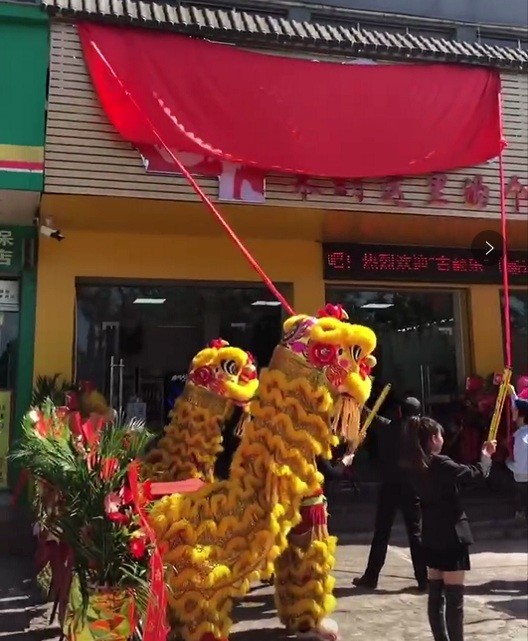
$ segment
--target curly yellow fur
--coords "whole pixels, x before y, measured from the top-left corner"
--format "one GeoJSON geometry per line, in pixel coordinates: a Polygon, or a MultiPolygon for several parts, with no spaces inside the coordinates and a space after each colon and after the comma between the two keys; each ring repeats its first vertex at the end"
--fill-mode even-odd
{"type": "Polygon", "coordinates": [[[182,396],[178,398],[171,414],[171,423],[165,427],[164,434],[156,446],[146,457],[142,467],[142,476],[157,481],[178,481],[196,477],[209,483],[214,481],[215,462],[222,451],[222,431],[226,421],[230,418],[236,404],[243,405],[249,402],[259,388],[254,361],[250,354],[218,339],[196,355],[191,364],[186,385],[182,396]]]}
{"type": "MultiPolygon", "coordinates": [[[[269,370],[262,370],[258,398],[253,401],[241,444],[233,461],[229,480],[211,484],[193,494],[169,496],[154,504],[150,514],[150,521],[164,554],[168,587],[169,619],[174,634],[186,641],[201,641],[206,634],[212,634],[215,639],[227,638],[231,625],[232,602],[248,593],[252,580],[273,572],[275,564],[278,578],[277,601],[281,618],[291,629],[314,628],[333,607],[331,570],[336,541],[328,537],[310,542],[307,548],[297,548],[287,536],[299,521],[302,500],[320,492],[323,479],[316,466],[316,456],[331,458],[331,449],[339,440],[330,427],[339,392],[346,393],[332,384],[325,366],[315,367],[308,357],[308,352],[300,354],[291,349],[287,338],[298,325],[298,320],[292,324],[286,322],[283,343],[275,350],[269,370]],[[293,561],[300,561],[299,569],[293,561]]],[[[369,357],[368,348],[372,341],[370,330],[356,326],[351,334],[347,329],[333,326],[350,344],[345,382],[350,374],[358,375],[362,384],[353,388],[357,391],[356,405],[364,403],[370,392],[370,380],[359,371],[369,357]],[[366,351],[358,355],[358,344],[366,351]]],[[[308,349],[314,347],[304,328],[300,334],[308,349]]],[[[322,319],[308,319],[308,332],[322,319]]],[[[337,346],[330,354],[339,354],[337,346]]]]}
{"type": "Polygon", "coordinates": [[[336,537],[328,537],[324,539],[312,541],[307,549],[291,544],[284,553],[280,556],[275,565],[275,602],[280,620],[290,632],[306,631],[316,629],[322,620],[334,611],[336,603],[333,593],[335,581],[331,574],[335,564],[335,553],[337,542],[336,537]]]}
{"type": "Polygon", "coordinates": [[[218,456],[222,451],[222,429],[233,410],[233,405],[227,402],[222,405],[218,404],[215,412],[206,407],[194,406],[184,395],[176,401],[171,417],[171,423],[165,428],[165,432],[158,444],[146,457],[143,465],[142,476],[157,481],[177,481],[197,477],[205,482],[214,482],[214,467],[218,456]]]}

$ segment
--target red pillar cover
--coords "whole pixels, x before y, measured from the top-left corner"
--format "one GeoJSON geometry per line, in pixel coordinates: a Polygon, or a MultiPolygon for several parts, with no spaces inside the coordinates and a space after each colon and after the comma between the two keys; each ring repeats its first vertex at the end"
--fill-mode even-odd
{"type": "Polygon", "coordinates": [[[78,27],[87,65],[100,100],[111,122],[125,139],[140,147],[162,143],[179,152],[193,152],[269,172],[281,172],[333,178],[367,178],[427,174],[476,165],[499,155],[502,146],[499,109],[500,79],[493,69],[437,64],[389,64],[373,65],[310,61],[252,52],[235,47],[158,31],[82,23],[78,27]]]}

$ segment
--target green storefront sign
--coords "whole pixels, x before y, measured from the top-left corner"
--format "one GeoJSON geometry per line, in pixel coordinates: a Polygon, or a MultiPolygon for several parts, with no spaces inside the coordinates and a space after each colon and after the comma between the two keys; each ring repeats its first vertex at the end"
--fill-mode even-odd
{"type": "Polygon", "coordinates": [[[18,273],[23,269],[25,257],[25,250],[27,233],[25,228],[10,226],[0,226],[0,273],[18,273]]]}
{"type": "Polygon", "coordinates": [[[0,1],[0,189],[12,189],[41,192],[43,187],[46,88],[49,57],[49,24],[47,15],[36,4],[0,1]]]}
{"type": "Polygon", "coordinates": [[[6,486],[6,475],[11,488],[17,483],[18,470],[7,462],[6,451],[21,436],[21,421],[31,402],[33,379],[33,361],[36,297],[36,272],[34,256],[37,230],[32,226],[9,226],[0,224],[0,326],[5,331],[4,340],[0,340],[0,412],[0,493],[6,486]],[[7,411],[6,400],[8,396],[11,400],[7,411]]]}

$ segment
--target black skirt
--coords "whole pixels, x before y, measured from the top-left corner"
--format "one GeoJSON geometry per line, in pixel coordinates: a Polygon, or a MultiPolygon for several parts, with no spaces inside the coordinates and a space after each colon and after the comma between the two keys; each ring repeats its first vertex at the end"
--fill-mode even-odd
{"type": "Polygon", "coordinates": [[[450,548],[439,550],[427,548],[424,549],[425,560],[428,568],[443,572],[468,571],[470,570],[469,546],[462,545],[455,548],[450,548]]]}

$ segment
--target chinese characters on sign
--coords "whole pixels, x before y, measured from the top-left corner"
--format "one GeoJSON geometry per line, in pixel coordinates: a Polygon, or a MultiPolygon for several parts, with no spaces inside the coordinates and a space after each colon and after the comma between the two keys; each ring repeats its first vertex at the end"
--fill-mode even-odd
{"type": "Polygon", "coordinates": [[[528,187],[522,184],[517,176],[513,176],[509,181],[505,188],[506,190],[506,198],[514,198],[514,209],[515,213],[521,213],[521,203],[528,207],[528,187]]]}
{"type": "MultiPolygon", "coordinates": [[[[300,175],[275,176],[280,184],[297,194],[305,201],[336,197],[345,198],[357,203],[369,203],[369,198],[375,198],[395,207],[405,208],[413,206],[433,206],[437,207],[463,205],[474,210],[485,210],[489,205],[491,191],[483,176],[477,175],[466,179],[444,173],[421,177],[418,189],[416,182],[412,185],[405,177],[391,177],[383,181],[337,178],[322,178],[300,175]],[[428,192],[424,198],[420,193],[425,185],[428,192]]],[[[258,168],[227,162],[215,157],[193,153],[178,152],[178,157],[192,175],[218,179],[218,200],[262,204],[266,202],[266,172],[258,168]]],[[[145,169],[149,173],[165,175],[180,175],[180,171],[169,154],[158,145],[142,145],[139,149],[145,169]]],[[[511,213],[528,213],[528,189],[517,176],[512,176],[504,187],[511,207],[511,213]]]]}
{"type": "MultiPolygon", "coordinates": [[[[379,185],[375,183],[361,180],[354,180],[337,179],[330,181],[302,176],[296,179],[294,186],[294,191],[301,195],[302,200],[307,201],[312,196],[333,196],[352,199],[361,204],[367,200],[366,191],[367,186],[374,186],[378,189],[381,200],[391,205],[401,207],[412,207],[412,199],[416,197],[416,190],[407,199],[405,180],[401,178],[387,179],[379,185]]],[[[435,174],[427,177],[428,187],[428,199],[423,205],[437,206],[455,205],[457,200],[462,202],[469,208],[477,210],[486,210],[490,203],[490,187],[486,184],[483,176],[477,175],[460,181],[460,197],[449,199],[446,192],[450,179],[447,174],[435,174]]],[[[505,186],[506,197],[513,203],[512,213],[522,213],[524,207],[528,213],[528,189],[517,176],[513,176],[505,186]]]]}
{"type": "Polygon", "coordinates": [[[482,176],[476,176],[465,181],[464,192],[465,203],[478,209],[485,209],[489,202],[489,188],[484,183],[482,176]]]}
{"type": "Polygon", "coordinates": [[[20,232],[20,228],[12,227],[0,227],[0,272],[15,272],[23,268],[24,246],[24,238],[20,232]]]}
{"type": "MultiPolygon", "coordinates": [[[[324,264],[325,278],[331,280],[350,280],[354,279],[428,281],[438,279],[444,282],[477,283],[500,283],[502,266],[486,266],[473,257],[468,249],[417,247],[355,245],[324,245],[324,264]]],[[[508,271],[512,283],[526,284],[528,276],[528,252],[511,252],[508,258],[508,271]]]]}
{"type": "Polygon", "coordinates": [[[12,266],[14,241],[12,231],[3,229],[0,229],[0,266],[10,267],[12,266]]]}

